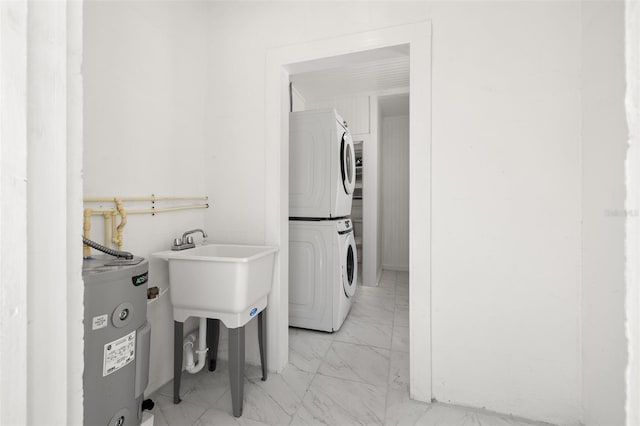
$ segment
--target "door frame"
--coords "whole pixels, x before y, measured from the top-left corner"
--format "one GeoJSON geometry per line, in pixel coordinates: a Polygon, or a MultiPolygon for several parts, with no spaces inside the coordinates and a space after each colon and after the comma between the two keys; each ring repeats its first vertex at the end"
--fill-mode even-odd
{"type": "Polygon", "coordinates": [[[267,51],[265,112],[266,130],[265,161],[265,193],[267,202],[265,206],[265,242],[281,247],[275,265],[273,288],[269,298],[269,324],[268,328],[270,369],[280,371],[288,364],[288,271],[289,147],[288,129],[289,97],[289,75],[309,70],[311,61],[393,46],[408,45],[410,52],[410,206],[409,219],[411,232],[409,265],[410,273],[410,398],[422,401],[432,401],[431,343],[431,22],[420,22],[275,48],[267,51]]]}
{"type": "Polygon", "coordinates": [[[0,140],[0,225],[2,229],[0,271],[0,310],[3,314],[0,323],[0,378],[0,424],[83,424],[83,316],[82,243],[79,237],[82,227],[82,53],[83,1],[32,2],[21,0],[0,3],[0,140]]]}

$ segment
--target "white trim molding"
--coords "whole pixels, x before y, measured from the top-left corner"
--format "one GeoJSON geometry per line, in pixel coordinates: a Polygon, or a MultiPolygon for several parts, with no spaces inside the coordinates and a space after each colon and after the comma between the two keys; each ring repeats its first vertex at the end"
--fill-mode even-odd
{"type": "MultiPolygon", "coordinates": [[[[627,215],[626,222],[626,331],[628,342],[628,364],[626,374],[627,383],[626,390],[626,426],[634,426],[640,424],[640,242],[640,218],[636,213],[627,215]]],[[[626,161],[626,212],[637,212],[640,207],[640,25],[640,2],[632,0],[627,0],[625,13],[626,25],[626,97],[625,102],[629,135],[629,145],[626,161]]]]}
{"type": "Polygon", "coordinates": [[[30,2],[21,0],[13,2],[0,2],[0,165],[2,172],[0,180],[0,228],[2,236],[0,264],[0,404],[0,424],[82,424],[83,318],[82,246],[80,237],[82,230],[82,83],[80,70],[82,53],[82,1],[30,2]]]}
{"type": "Polygon", "coordinates": [[[27,268],[27,82],[27,1],[0,2],[0,236],[0,425],[23,425],[27,424],[27,268]]]}
{"type": "Polygon", "coordinates": [[[266,91],[265,200],[271,200],[266,206],[265,243],[280,246],[272,292],[269,299],[270,319],[268,337],[271,342],[269,356],[271,369],[281,371],[288,362],[288,173],[289,168],[288,111],[288,87],[290,75],[316,68],[321,61],[346,55],[393,46],[408,45],[410,53],[410,228],[410,395],[415,400],[432,401],[431,373],[431,145],[431,22],[425,21],[417,23],[392,27],[271,49],[267,52],[266,75],[266,91]]]}

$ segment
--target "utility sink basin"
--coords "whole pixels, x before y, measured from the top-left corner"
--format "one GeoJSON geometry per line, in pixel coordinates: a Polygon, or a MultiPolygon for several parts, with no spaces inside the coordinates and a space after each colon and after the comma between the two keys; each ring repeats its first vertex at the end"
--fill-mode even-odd
{"type": "Polygon", "coordinates": [[[152,254],[152,256],[168,261],[170,288],[170,296],[174,314],[174,320],[184,322],[189,316],[219,319],[229,328],[240,327],[265,308],[267,303],[267,297],[271,290],[275,257],[278,247],[267,246],[217,244],[207,244],[180,251],[169,250],[152,254]]]}

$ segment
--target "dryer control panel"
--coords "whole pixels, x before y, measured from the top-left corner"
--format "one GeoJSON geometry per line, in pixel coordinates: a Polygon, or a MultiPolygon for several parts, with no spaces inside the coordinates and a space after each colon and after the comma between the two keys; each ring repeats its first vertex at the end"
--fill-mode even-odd
{"type": "Polygon", "coordinates": [[[352,232],[353,228],[353,227],[351,219],[343,219],[345,220],[341,220],[337,221],[337,229],[339,234],[343,234],[347,233],[352,232]]]}

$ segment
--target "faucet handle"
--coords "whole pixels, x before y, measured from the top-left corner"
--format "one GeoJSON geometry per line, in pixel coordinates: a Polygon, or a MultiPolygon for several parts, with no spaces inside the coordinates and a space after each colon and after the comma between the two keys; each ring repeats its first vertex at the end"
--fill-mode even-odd
{"type": "Polygon", "coordinates": [[[185,232],[182,237],[178,237],[173,240],[173,244],[171,248],[172,250],[177,251],[183,250],[196,247],[195,246],[194,238],[190,234],[194,232],[202,232],[206,238],[206,234],[204,231],[197,229],[199,230],[194,230],[185,232]]]}

